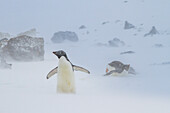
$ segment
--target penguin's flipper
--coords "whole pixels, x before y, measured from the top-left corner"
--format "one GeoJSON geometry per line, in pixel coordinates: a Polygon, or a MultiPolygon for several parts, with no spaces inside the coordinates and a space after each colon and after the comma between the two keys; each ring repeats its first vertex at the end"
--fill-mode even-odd
{"type": "Polygon", "coordinates": [[[74,65],[73,64],[73,69],[76,71],[80,71],[90,74],[90,72],[86,69],[82,67],[74,65]]]}
{"type": "Polygon", "coordinates": [[[58,67],[57,67],[53,69],[48,73],[46,78],[48,79],[52,76],[57,73],[58,69],[58,67]]]}

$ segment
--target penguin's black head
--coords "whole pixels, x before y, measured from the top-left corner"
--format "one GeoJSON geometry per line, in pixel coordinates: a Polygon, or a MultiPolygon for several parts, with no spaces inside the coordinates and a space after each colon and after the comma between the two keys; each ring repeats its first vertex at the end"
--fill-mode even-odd
{"type": "Polygon", "coordinates": [[[55,54],[60,60],[60,57],[64,56],[68,61],[68,59],[66,53],[62,50],[58,50],[60,51],[54,51],[53,54],[55,54]]]}
{"type": "Polygon", "coordinates": [[[124,65],[124,68],[127,72],[129,70],[130,66],[130,64],[126,65],[124,65]]]}

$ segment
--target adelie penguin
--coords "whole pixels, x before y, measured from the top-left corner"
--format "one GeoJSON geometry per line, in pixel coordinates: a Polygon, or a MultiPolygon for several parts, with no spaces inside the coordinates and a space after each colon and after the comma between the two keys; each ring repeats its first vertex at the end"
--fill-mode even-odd
{"type": "Polygon", "coordinates": [[[106,75],[121,76],[128,75],[126,74],[131,74],[136,75],[136,73],[134,69],[129,65],[131,64],[123,64],[122,62],[118,61],[114,61],[110,63],[107,65],[106,72],[105,76],[106,75]]]}
{"type": "Polygon", "coordinates": [[[130,65],[124,65],[122,62],[118,61],[114,61],[110,63],[107,65],[106,72],[105,76],[106,75],[112,75],[116,76],[127,75],[128,73],[128,72],[130,65]]]}
{"type": "Polygon", "coordinates": [[[57,92],[60,93],[73,93],[77,92],[75,91],[76,87],[75,89],[75,84],[74,71],[80,71],[90,74],[90,72],[86,69],[83,68],[79,66],[73,65],[68,58],[66,53],[62,50],[53,52],[58,58],[59,60],[58,65],[59,66],[55,68],[48,73],[47,78],[48,79],[52,76],[57,73],[58,74],[57,83],[57,92]]]}

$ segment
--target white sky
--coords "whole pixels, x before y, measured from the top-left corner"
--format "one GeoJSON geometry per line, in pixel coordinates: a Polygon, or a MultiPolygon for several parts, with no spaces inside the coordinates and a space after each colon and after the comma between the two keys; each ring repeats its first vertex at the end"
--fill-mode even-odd
{"type": "Polygon", "coordinates": [[[167,22],[169,22],[170,18],[168,14],[170,3],[168,0],[158,0],[153,2],[153,0],[148,1],[144,0],[128,0],[128,3],[124,3],[124,0],[88,0],[90,1],[84,0],[0,0],[0,12],[1,16],[0,27],[0,32],[7,32],[12,34],[16,34],[30,29],[35,27],[39,31],[45,34],[50,34],[49,37],[55,32],[59,30],[68,30],[77,28],[83,24],[92,24],[101,23],[104,21],[114,21],[118,19],[131,21],[132,23],[136,22],[150,24],[157,24],[162,25],[161,22],[165,22],[167,27],[167,22]]]}

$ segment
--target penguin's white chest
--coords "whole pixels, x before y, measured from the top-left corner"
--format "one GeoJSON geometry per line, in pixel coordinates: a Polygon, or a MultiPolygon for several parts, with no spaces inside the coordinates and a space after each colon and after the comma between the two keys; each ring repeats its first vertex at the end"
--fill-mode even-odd
{"type": "Polygon", "coordinates": [[[66,60],[66,58],[62,56],[59,60],[58,67],[58,72],[57,87],[57,92],[62,93],[75,93],[75,81],[74,74],[72,66],[70,62],[66,60]]]}

